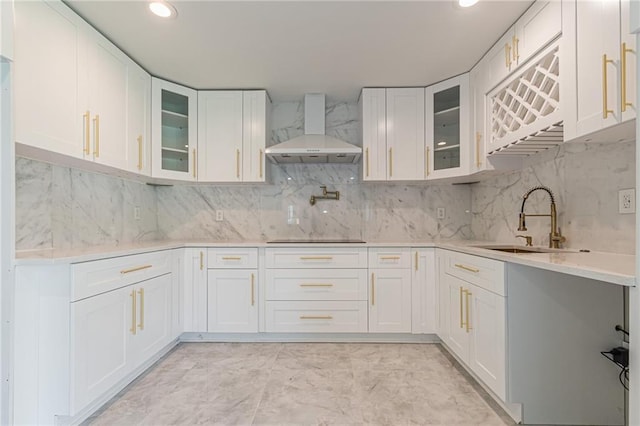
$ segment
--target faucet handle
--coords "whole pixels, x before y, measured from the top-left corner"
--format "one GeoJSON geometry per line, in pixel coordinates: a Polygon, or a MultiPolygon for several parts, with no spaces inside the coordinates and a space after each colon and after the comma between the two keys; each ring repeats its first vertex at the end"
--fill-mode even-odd
{"type": "Polygon", "coordinates": [[[532,236],[524,235],[516,235],[516,238],[524,238],[526,242],[526,246],[532,246],[532,236]]]}

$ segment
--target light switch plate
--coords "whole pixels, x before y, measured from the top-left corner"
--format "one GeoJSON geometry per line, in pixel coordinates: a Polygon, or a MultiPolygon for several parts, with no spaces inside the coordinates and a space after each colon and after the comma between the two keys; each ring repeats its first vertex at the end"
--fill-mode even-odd
{"type": "Polygon", "coordinates": [[[224,214],[222,210],[216,210],[215,213],[215,220],[218,221],[223,221],[224,219],[224,214]]]}
{"type": "Polygon", "coordinates": [[[444,219],[445,217],[445,208],[441,207],[439,208],[437,208],[437,218],[440,219],[444,219]]]}
{"type": "Polygon", "coordinates": [[[636,208],[635,197],[635,188],[625,189],[619,190],[618,194],[619,204],[619,214],[631,214],[635,213],[636,208]]]}

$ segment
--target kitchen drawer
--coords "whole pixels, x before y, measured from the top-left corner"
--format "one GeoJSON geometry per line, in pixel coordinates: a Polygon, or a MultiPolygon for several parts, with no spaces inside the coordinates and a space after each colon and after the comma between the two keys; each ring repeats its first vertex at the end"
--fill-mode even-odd
{"type": "Polygon", "coordinates": [[[272,248],[266,250],[266,268],[367,268],[367,248],[299,248],[295,249],[285,248],[272,248]]]}
{"type": "Polygon", "coordinates": [[[487,290],[502,296],[506,296],[505,281],[505,273],[504,262],[494,260],[472,255],[450,251],[443,251],[444,265],[445,273],[452,275],[487,290]]]}
{"type": "Polygon", "coordinates": [[[266,300],[273,300],[356,300],[367,301],[367,271],[363,269],[329,269],[266,269],[266,300]]]}
{"type": "Polygon", "coordinates": [[[369,248],[368,257],[368,262],[369,268],[411,268],[411,253],[410,248],[369,248]]]}
{"type": "Polygon", "coordinates": [[[258,252],[257,248],[209,248],[207,254],[207,265],[209,269],[248,269],[257,268],[258,262],[258,252]]]}
{"type": "Polygon", "coordinates": [[[266,303],[266,332],[321,332],[325,333],[348,332],[367,332],[367,301],[301,301],[295,302],[271,301],[266,303]]]}
{"type": "Polygon", "coordinates": [[[172,262],[172,251],[162,251],[107,259],[73,264],[71,268],[72,272],[72,290],[71,301],[76,301],[158,276],[171,272],[172,262]]]}

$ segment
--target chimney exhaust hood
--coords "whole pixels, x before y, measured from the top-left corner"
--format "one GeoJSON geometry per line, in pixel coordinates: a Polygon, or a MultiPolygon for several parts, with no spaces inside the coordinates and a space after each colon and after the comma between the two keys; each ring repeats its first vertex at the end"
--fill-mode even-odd
{"type": "Polygon", "coordinates": [[[349,164],[358,162],[362,152],[362,148],[329,136],[325,135],[325,94],[305,94],[305,131],[303,135],[269,147],[265,150],[265,154],[273,163],[280,164],[303,163],[307,164],[320,163],[342,163],[349,164]]]}

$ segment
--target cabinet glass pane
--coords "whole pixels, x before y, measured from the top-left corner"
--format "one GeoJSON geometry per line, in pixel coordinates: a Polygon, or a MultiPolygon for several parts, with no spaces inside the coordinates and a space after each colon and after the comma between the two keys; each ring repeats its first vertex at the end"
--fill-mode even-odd
{"type": "Polygon", "coordinates": [[[189,172],[188,115],[188,97],[183,95],[171,92],[166,90],[162,90],[162,169],[167,170],[185,172],[189,172]]]}
{"type": "Polygon", "coordinates": [[[455,86],[448,89],[438,92],[434,94],[434,123],[433,134],[434,170],[440,170],[458,167],[460,166],[460,93],[459,86],[455,86]]]}

